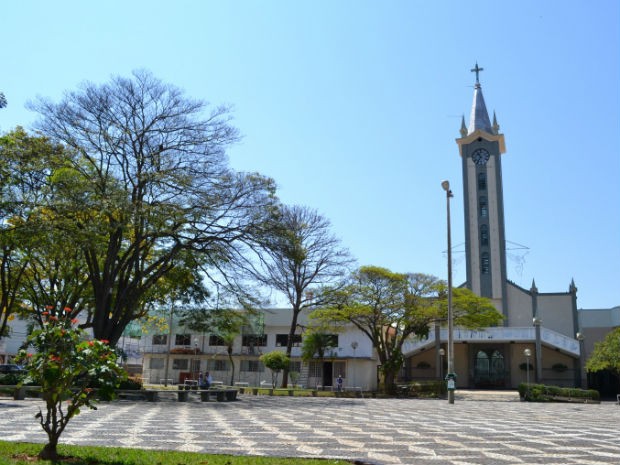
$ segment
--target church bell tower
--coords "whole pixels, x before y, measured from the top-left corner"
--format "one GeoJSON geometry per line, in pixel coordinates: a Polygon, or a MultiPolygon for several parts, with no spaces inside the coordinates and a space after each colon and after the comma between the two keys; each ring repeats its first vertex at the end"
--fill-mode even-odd
{"type": "Polygon", "coordinates": [[[464,199],[466,270],[466,284],[475,294],[492,299],[497,309],[506,315],[507,311],[505,307],[507,274],[506,269],[506,250],[502,182],[501,156],[505,151],[504,135],[500,133],[495,113],[491,124],[484,100],[478,74],[483,70],[477,63],[473,71],[476,76],[472,108],[468,128],[463,117],[461,125],[461,137],[456,140],[462,161],[462,168],[464,199]]]}

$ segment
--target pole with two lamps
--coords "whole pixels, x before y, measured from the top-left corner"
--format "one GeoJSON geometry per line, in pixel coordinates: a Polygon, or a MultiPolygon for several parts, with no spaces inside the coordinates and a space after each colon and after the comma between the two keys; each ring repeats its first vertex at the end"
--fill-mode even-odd
{"type": "Polygon", "coordinates": [[[448,372],[446,376],[448,392],[448,402],[454,405],[454,396],[456,377],[454,370],[454,356],[453,333],[453,321],[452,298],[452,267],[451,244],[450,200],[453,196],[450,186],[449,180],[445,180],[440,184],[446,193],[447,217],[447,245],[448,277],[448,303],[447,301],[448,309],[448,361],[447,370],[448,372]]]}

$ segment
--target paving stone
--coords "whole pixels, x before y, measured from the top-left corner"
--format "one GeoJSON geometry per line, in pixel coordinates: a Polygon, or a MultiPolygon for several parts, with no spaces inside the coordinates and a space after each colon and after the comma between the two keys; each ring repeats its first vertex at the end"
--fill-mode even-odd
{"type": "MultiPolygon", "coordinates": [[[[173,399],[153,403],[141,401],[118,401],[99,404],[97,411],[85,409],[72,420],[61,438],[61,443],[253,455],[341,458],[379,465],[403,464],[408,465],[445,464],[449,465],[620,464],[620,408],[610,401],[597,404],[536,404],[515,402],[514,393],[484,397],[484,393],[477,393],[469,398],[458,397],[453,406],[442,400],[273,397],[244,395],[236,402],[225,403],[192,401],[180,404],[173,399]]],[[[0,436],[9,441],[45,442],[46,437],[34,417],[43,403],[33,398],[18,402],[0,399],[0,436]]]]}

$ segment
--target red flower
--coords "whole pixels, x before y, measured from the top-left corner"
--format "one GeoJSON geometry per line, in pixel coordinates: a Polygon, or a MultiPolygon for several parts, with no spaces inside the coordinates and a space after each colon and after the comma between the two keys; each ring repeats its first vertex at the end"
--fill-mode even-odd
{"type": "Polygon", "coordinates": [[[52,310],[54,307],[50,305],[46,305],[45,308],[45,309],[50,310],[52,310]]]}
{"type": "Polygon", "coordinates": [[[45,316],[49,315],[49,312],[46,311],[41,313],[43,314],[41,315],[45,316]]]}
{"type": "Polygon", "coordinates": [[[76,318],[72,319],[71,322],[72,324],[76,324],[78,323],[78,319],[76,318]]]}
{"type": "Polygon", "coordinates": [[[100,342],[104,344],[109,344],[109,340],[103,339],[101,339],[100,342]]]}
{"type": "Polygon", "coordinates": [[[93,345],[94,347],[94,342],[92,341],[88,341],[88,345],[92,347],[93,345]]]}
{"type": "Polygon", "coordinates": [[[69,307],[65,307],[64,310],[65,313],[69,313],[73,310],[69,307]]]}

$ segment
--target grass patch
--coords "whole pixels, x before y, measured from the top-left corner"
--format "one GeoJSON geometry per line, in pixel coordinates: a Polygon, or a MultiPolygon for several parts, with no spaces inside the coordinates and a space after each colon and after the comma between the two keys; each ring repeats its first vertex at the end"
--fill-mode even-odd
{"type": "Polygon", "coordinates": [[[185,452],[135,449],[64,445],[58,445],[58,453],[64,457],[60,462],[42,461],[37,461],[36,457],[43,447],[43,444],[0,441],[0,465],[29,465],[35,464],[98,465],[351,465],[350,461],[334,460],[268,457],[217,455],[185,452]]]}

